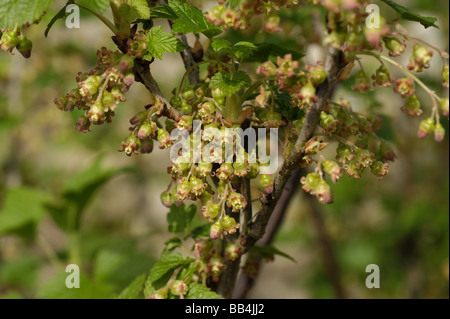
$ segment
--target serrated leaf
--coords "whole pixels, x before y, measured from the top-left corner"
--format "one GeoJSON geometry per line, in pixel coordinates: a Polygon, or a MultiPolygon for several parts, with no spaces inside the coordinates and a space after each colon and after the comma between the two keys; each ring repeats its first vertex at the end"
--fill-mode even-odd
{"type": "Polygon", "coordinates": [[[151,19],[165,19],[174,20],[178,18],[178,15],[174,12],[172,8],[165,4],[151,8],[151,19]]]}
{"type": "Polygon", "coordinates": [[[211,44],[211,48],[216,52],[218,52],[222,50],[227,51],[227,52],[232,51],[232,46],[230,42],[228,40],[219,38],[216,38],[212,40],[211,44]]]}
{"type": "Polygon", "coordinates": [[[411,21],[418,22],[424,26],[426,28],[433,26],[433,27],[438,28],[438,27],[435,23],[438,19],[434,17],[428,17],[422,16],[413,12],[409,9],[394,2],[395,1],[387,0],[381,0],[385,3],[391,7],[400,14],[400,16],[404,19],[411,21]]]}
{"type": "Polygon", "coordinates": [[[257,253],[260,253],[263,257],[270,258],[274,255],[279,255],[286,258],[292,260],[290,261],[296,262],[294,258],[283,252],[273,246],[252,246],[249,251],[257,253]]]}
{"type": "Polygon", "coordinates": [[[207,287],[203,286],[202,284],[196,283],[191,283],[193,284],[189,285],[189,289],[188,293],[185,297],[185,299],[222,299],[222,297],[216,293],[212,291],[207,287]]]}
{"type": "Polygon", "coordinates": [[[97,12],[102,13],[104,12],[109,8],[111,0],[78,0],[77,3],[97,12]]]}
{"type": "Polygon", "coordinates": [[[198,263],[193,261],[194,262],[190,262],[189,264],[182,268],[177,277],[178,280],[186,281],[187,284],[189,284],[191,280],[192,275],[197,271],[198,267],[198,263]]]}
{"type": "Polygon", "coordinates": [[[202,33],[209,38],[216,36],[223,32],[220,28],[210,23],[203,14],[201,10],[180,0],[169,0],[169,6],[171,7],[178,17],[172,27],[172,33],[182,33],[186,34],[191,32],[196,33],[202,33]]]}
{"type": "Polygon", "coordinates": [[[171,34],[164,32],[163,26],[156,26],[149,31],[147,45],[147,49],[150,55],[161,60],[164,53],[174,53],[182,51],[186,49],[186,45],[175,36],[171,34]]]}
{"type": "Polygon", "coordinates": [[[51,4],[55,0],[36,0],[32,1],[28,0],[0,0],[0,29],[13,29],[19,26],[23,25],[27,23],[31,23],[40,18],[44,12],[51,4]]]}
{"type": "Polygon", "coordinates": [[[0,210],[0,235],[18,231],[22,228],[30,226],[34,227],[42,219],[46,212],[44,204],[49,198],[48,194],[42,192],[35,189],[24,187],[10,189],[7,193],[2,207],[0,210]]]}
{"type": "Polygon", "coordinates": [[[140,299],[142,296],[142,294],[146,280],[146,273],[135,278],[132,283],[121,292],[117,298],[118,299],[140,299]]]}
{"type": "Polygon", "coordinates": [[[196,206],[193,204],[188,207],[184,204],[180,206],[173,204],[170,209],[170,211],[167,216],[168,225],[169,232],[176,233],[187,231],[190,223],[194,217],[196,213],[196,206]]]}
{"type": "Polygon", "coordinates": [[[181,254],[177,253],[169,253],[167,254],[163,254],[161,258],[152,268],[149,275],[148,280],[152,283],[163,277],[169,271],[174,269],[189,262],[189,260],[186,260],[181,254]]]}
{"type": "Polygon", "coordinates": [[[232,95],[238,91],[243,87],[251,85],[251,80],[248,74],[243,71],[239,71],[234,73],[232,77],[229,73],[222,71],[217,73],[211,78],[210,85],[211,88],[217,88],[224,92],[228,96],[232,95]]]}
{"type": "Polygon", "coordinates": [[[69,0],[66,4],[52,19],[47,26],[47,27],[44,33],[45,37],[47,37],[50,30],[53,27],[54,23],[60,19],[63,19],[66,15],[66,9],[68,5],[74,4],[74,0],[69,0]]]}
{"type": "Polygon", "coordinates": [[[182,246],[182,242],[179,238],[175,237],[166,241],[164,245],[165,245],[165,247],[163,253],[163,254],[169,252],[173,251],[173,250],[182,246]]]}
{"type": "Polygon", "coordinates": [[[122,4],[119,8],[119,10],[121,14],[126,20],[130,22],[139,19],[150,19],[151,14],[150,13],[150,9],[146,0],[127,0],[126,3],[122,4]]]}
{"type": "Polygon", "coordinates": [[[240,61],[241,61],[249,57],[253,52],[257,50],[257,47],[252,43],[244,41],[243,41],[236,43],[233,47],[236,55],[240,61]]]}

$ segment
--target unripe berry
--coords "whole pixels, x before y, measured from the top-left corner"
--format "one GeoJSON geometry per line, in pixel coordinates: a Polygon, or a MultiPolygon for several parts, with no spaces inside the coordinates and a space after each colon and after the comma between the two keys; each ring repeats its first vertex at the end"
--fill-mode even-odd
{"type": "Polygon", "coordinates": [[[265,192],[269,194],[273,192],[273,186],[274,180],[272,176],[267,174],[262,174],[260,180],[260,184],[264,189],[265,192]]]}
{"type": "Polygon", "coordinates": [[[336,131],[338,122],[336,120],[332,114],[328,114],[322,111],[320,117],[320,122],[319,124],[321,128],[322,128],[329,133],[332,133],[336,131]]]}
{"type": "Polygon", "coordinates": [[[378,180],[381,180],[383,176],[387,175],[388,173],[389,164],[388,163],[384,163],[380,161],[376,161],[376,162],[372,164],[371,169],[371,173],[376,176],[377,176],[378,180]]]}
{"type": "Polygon", "coordinates": [[[365,93],[369,90],[370,86],[370,80],[362,70],[360,70],[356,75],[355,81],[355,85],[352,88],[353,90],[358,91],[361,93],[365,93]]]}
{"type": "Polygon", "coordinates": [[[191,104],[188,103],[183,101],[181,104],[181,112],[186,115],[191,114],[192,114],[192,108],[191,104]]]}
{"type": "Polygon", "coordinates": [[[234,174],[234,175],[239,177],[243,177],[247,175],[249,169],[247,165],[248,164],[244,162],[244,163],[235,162],[234,164],[233,162],[234,174]]]}
{"type": "Polygon", "coordinates": [[[223,218],[222,222],[221,224],[224,230],[229,232],[230,234],[234,233],[235,232],[236,222],[234,218],[229,216],[230,215],[225,215],[223,218]],[[234,229],[234,232],[233,231],[234,229]]]}
{"type": "Polygon", "coordinates": [[[185,88],[182,93],[182,98],[188,102],[190,102],[194,101],[196,97],[195,92],[192,88],[185,88]]]}
{"type": "Polygon", "coordinates": [[[221,235],[223,230],[223,227],[220,221],[218,221],[211,225],[210,230],[210,238],[214,239],[218,239],[221,235]]]}
{"type": "MultiPolygon", "coordinates": [[[[247,203],[243,195],[240,194],[236,192],[232,192],[229,196],[227,201],[227,205],[228,207],[232,207],[232,211],[234,212],[238,212],[242,209],[246,209],[245,208],[247,205],[247,203]]],[[[224,228],[226,228],[224,224],[224,228]]]]}
{"type": "Polygon", "coordinates": [[[418,137],[422,139],[426,137],[435,130],[435,122],[433,118],[431,117],[421,121],[419,125],[418,137]]]}
{"type": "Polygon", "coordinates": [[[361,178],[360,174],[361,176],[362,171],[360,163],[355,160],[351,160],[345,167],[346,173],[351,177],[356,179],[360,179],[361,178]]]}
{"type": "Polygon", "coordinates": [[[449,65],[447,64],[445,64],[442,71],[443,85],[444,87],[448,88],[449,86],[449,65]]]}
{"type": "Polygon", "coordinates": [[[148,113],[147,111],[144,111],[140,112],[135,115],[130,119],[130,123],[131,125],[135,125],[140,123],[144,121],[147,117],[148,113]]]}
{"type": "Polygon", "coordinates": [[[206,177],[210,175],[212,170],[212,163],[206,162],[199,162],[197,168],[196,166],[196,171],[200,177],[206,177]]]}
{"type": "Polygon", "coordinates": [[[443,111],[443,115],[448,117],[449,115],[449,98],[442,98],[440,102],[442,113],[443,111]]]}
{"type": "Polygon", "coordinates": [[[190,185],[189,181],[186,180],[181,182],[177,185],[177,199],[181,201],[185,199],[186,199],[190,192],[190,185]]]}
{"type": "Polygon", "coordinates": [[[335,183],[336,183],[340,177],[342,173],[342,169],[336,162],[329,160],[325,160],[322,165],[324,172],[328,175],[329,175],[334,184],[335,183]]]}
{"type": "Polygon", "coordinates": [[[122,147],[122,149],[118,151],[122,152],[126,152],[124,153],[128,156],[131,156],[133,153],[138,155],[137,150],[139,150],[141,143],[139,139],[133,134],[130,134],[125,140],[125,141],[121,143],[122,147]]]}
{"type": "Polygon", "coordinates": [[[178,109],[181,108],[182,104],[182,99],[178,96],[173,96],[170,100],[170,104],[174,107],[178,109]]]}
{"type": "Polygon", "coordinates": [[[199,113],[199,114],[202,118],[211,115],[215,112],[215,107],[214,103],[207,101],[209,102],[202,103],[198,105],[199,113]]]}
{"type": "Polygon", "coordinates": [[[176,126],[180,129],[186,129],[190,130],[192,126],[193,122],[193,117],[188,115],[183,115],[179,121],[178,122],[176,126]]]}
{"type": "Polygon", "coordinates": [[[218,255],[214,255],[214,256],[210,258],[208,265],[209,270],[212,276],[212,280],[216,282],[217,282],[222,271],[224,267],[224,262],[223,258],[218,255]]]}
{"type": "Polygon", "coordinates": [[[231,242],[228,242],[225,249],[225,256],[226,260],[234,261],[238,259],[241,254],[241,252],[235,244],[231,242]]]}
{"type": "Polygon", "coordinates": [[[390,77],[390,73],[388,69],[383,65],[382,65],[376,70],[376,74],[372,76],[373,83],[371,84],[375,87],[377,86],[390,87],[393,82],[390,77]]]}
{"type": "Polygon", "coordinates": [[[106,111],[109,109],[114,110],[112,109],[116,102],[113,94],[108,91],[104,91],[103,94],[102,99],[102,103],[105,110],[106,111]]]}
{"type": "MultiPolygon", "coordinates": [[[[127,86],[131,86],[134,83],[135,79],[135,77],[133,73],[130,72],[126,74],[125,75],[123,79],[123,81],[127,86]]],[[[122,90],[123,92],[123,89],[122,90]]]]}
{"type": "Polygon", "coordinates": [[[405,44],[400,42],[397,38],[389,37],[384,37],[383,40],[387,49],[389,50],[389,55],[393,57],[397,56],[403,53],[406,47],[406,45],[405,44]]]}
{"type": "Polygon", "coordinates": [[[202,180],[199,179],[194,176],[191,176],[190,181],[190,191],[193,196],[194,194],[194,197],[200,196],[202,194],[205,187],[205,185],[202,180]]]}
{"type": "Polygon", "coordinates": [[[419,116],[423,113],[420,102],[416,95],[412,95],[407,98],[405,102],[405,106],[401,107],[401,110],[407,114],[412,117],[419,116]]]}
{"type": "Polygon", "coordinates": [[[320,181],[320,175],[317,173],[308,173],[306,177],[302,177],[300,181],[301,181],[302,185],[302,189],[306,191],[307,192],[312,192],[318,185],[320,181]]]}
{"type": "Polygon", "coordinates": [[[212,89],[212,96],[214,100],[215,100],[218,105],[224,105],[225,101],[225,93],[220,90],[221,89],[216,88],[214,89],[212,89]]]}
{"type": "Polygon", "coordinates": [[[356,161],[362,166],[365,168],[368,167],[374,162],[373,155],[370,151],[366,149],[358,148],[356,153],[355,160],[356,161]]]}
{"type": "Polygon", "coordinates": [[[309,74],[309,78],[313,85],[316,86],[317,86],[325,81],[327,76],[325,70],[322,66],[318,66],[310,69],[309,74]]]}
{"type": "Polygon", "coordinates": [[[438,123],[440,122],[436,123],[434,130],[434,138],[436,142],[441,142],[444,138],[445,134],[445,130],[441,124],[442,123],[438,123]]]}
{"type": "Polygon", "coordinates": [[[172,142],[170,139],[170,135],[166,130],[162,129],[158,129],[157,134],[157,138],[160,143],[161,143],[160,148],[162,149],[167,148],[171,146],[172,142]]]}
{"type": "Polygon", "coordinates": [[[259,174],[260,169],[258,164],[256,163],[249,163],[249,171],[246,176],[247,179],[252,179],[256,178],[259,174]]]}
{"type": "Polygon", "coordinates": [[[0,45],[2,49],[2,50],[11,52],[19,43],[19,39],[16,31],[8,31],[4,33],[3,34],[0,40],[0,45]]]}
{"type": "Polygon", "coordinates": [[[32,43],[30,40],[23,36],[22,35],[19,39],[19,42],[16,47],[18,51],[22,54],[23,57],[28,58],[30,57],[33,44],[32,43]]]}
{"type": "Polygon", "coordinates": [[[128,54],[124,54],[120,60],[119,63],[119,70],[120,72],[124,72],[132,69],[134,65],[134,59],[130,56],[128,54]]]}
{"type": "Polygon", "coordinates": [[[314,191],[315,194],[320,203],[324,204],[328,204],[333,203],[334,199],[333,194],[329,185],[323,180],[321,180],[318,184],[314,191]]]}
{"type": "Polygon", "coordinates": [[[297,97],[300,103],[300,107],[308,106],[311,104],[316,101],[316,89],[310,81],[306,85],[301,88],[300,92],[297,97]]]}
{"type": "Polygon", "coordinates": [[[213,222],[215,218],[216,218],[219,216],[220,210],[220,205],[215,203],[212,203],[212,202],[202,207],[202,215],[211,222],[213,222]]]}
{"type": "Polygon", "coordinates": [[[139,139],[143,140],[151,136],[154,136],[157,129],[157,127],[156,123],[152,122],[145,122],[147,123],[143,123],[140,127],[137,135],[139,139]]]}
{"type": "Polygon", "coordinates": [[[223,163],[220,167],[220,168],[216,170],[216,176],[221,180],[228,180],[233,172],[233,167],[231,163],[223,163]]]}
{"type": "Polygon", "coordinates": [[[337,158],[338,158],[340,162],[346,162],[352,160],[354,156],[350,146],[340,143],[337,148],[336,150],[337,158]]]}
{"type": "Polygon", "coordinates": [[[187,294],[189,289],[188,290],[188,286],[183,281],[179,280],[174,280],[176,281],[173,281],[170,287],[170,291],[173,295],[182,297],[183,296],[187,294]]]}
{"type": "Polygon", "coordinates": [[[160,196],[161,201],[164,206],[170,208],[173,203],[173,199],[171,194],[166,191],[164,191],[160,196]]]}

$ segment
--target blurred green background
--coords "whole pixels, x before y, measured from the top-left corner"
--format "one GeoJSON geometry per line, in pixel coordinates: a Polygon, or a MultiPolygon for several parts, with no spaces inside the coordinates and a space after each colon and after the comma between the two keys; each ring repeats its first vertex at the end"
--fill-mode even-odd
{"type": "MultiPolygon", "coordinates": [[[[91,16],[82,14],[81,29],[67,29],[61,21],[57,23],[47,39],[43,38],[45,25],[63,4],[57,0],[40,25],[30,29],[27,35],[35,43],[30,60],[0,51],[0,298],[113,298],[138,275],[146,273],[159,255],[166,240],[172,237],[167,231],[166,216],[168,210],[160,204],[159,195],[170,181],[165,169],[169,164],[168,151],[155,150],[151,155],[127,157],[117,151],[128,130],[128,120],[148,102],[151,95],[139,84],[134,84],[127,95],[128,101],[121,104],[112,123],[94,128],[92,133],[83,134],[73,129],[79,112],[63,113],[51,101],[76,86],[75,74],[95,67],[97,49],[103,46],[114,49],[108,30],[91,16]],[[80,264],[82,270],[81,289],[65,288],[65,266],[70,263],[80,264]]],[[[449,298],[449,148],[448,137],[441,143],[416,138],[419,119],[410,119],[401,112],[402,100],[387,88],[363,96],[349,91],[351,77],[334,95],[350,98],[356,111],[375,107],[386,119],[381,134],[395,145],[397,160],[391,165],[390,174],[381,181],[368,174],[358,181],[344,177],[334,186],[335,203],[327,206],[313,204],[301,190],[296,193],[273,245],[295,258],[296,263],[280,257],[263,266],[259,279],[249,296],[253,298],[332,298],[337,296],[326,269],[313,216],[321,216],[336,258],[342,286],[348,298],[449,298]],[[381,275],[380,289],[367,289],[365,284],[367,264],[378,264],[381,275]]],[[[321,47],[316,33],[312,31],[310,9],[284,10],[281,15],[285,28],[285,34],[268,36],[259,32],[260,20],[247,32],[229,32],[233,41],[253,39],[257,42],[269,41],[307,54],[306,61],[312,63],[321,58],[321,47]]],[[[413,23],[403,24],[410,33],[448,51],[448,1],[399,1],[422,14],[438,17],[438,29],[425,29],[413,23]]],[[[168,97],[183,75],[183,65],[178,55],[165,55],[164,61],[152,64],[152,72],[168,97]]],[[[442,63],[436,53],[430,68],[420,78],[440,95],[449,94],[441,86],[440,72],[442,63]]],[[[396,16],[391,9],[380,3],[381,14],[389,19],[396,16]]],[[[423,91],[419,95],[427,114],[430,109],[423,91]]],[[[379,66],[372,60],[367,58],[368,70],[374,70],[379,66]]],[[[443,124],[448,133],[448,120],[443,118],[443,124]]]]}

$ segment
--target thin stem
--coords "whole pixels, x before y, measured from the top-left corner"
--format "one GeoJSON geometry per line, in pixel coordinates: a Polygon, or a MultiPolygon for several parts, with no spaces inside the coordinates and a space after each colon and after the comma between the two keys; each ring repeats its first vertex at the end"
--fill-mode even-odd
{"type": "Polygon", "coordinates": [[[60,268],[64,268],[64,267],[62,263],[58,258],[55,252],[51,246],[47,241],[42,235],[38,235],[37,242],[40,247],[47,256],[50,262],[54,267],[58,269],[60,268]]]}
{"type": "Polygon", "coordinates": [[[104,23],[113,33],[117,35],[119,32],[119,31],[113,23],[108,19],[102,15],[94,11],[89,8],[77,3],[78,6],[83,9],[93,14],[94,15],[104,23]]]}

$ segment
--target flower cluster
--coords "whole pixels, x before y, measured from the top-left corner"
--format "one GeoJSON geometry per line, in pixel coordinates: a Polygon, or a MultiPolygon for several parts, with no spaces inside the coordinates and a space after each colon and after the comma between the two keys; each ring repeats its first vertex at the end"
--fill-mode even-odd
{"type": "Polygon", "coordinates": [[[31,56],[32,42],[19,31],[2,29],[0,33],[1,35],[0,42],[0,46],[2,50],[12,53],[13,49],[15,48],[21,53],[23,57],[28,58],[31,56]]]}
{"type": "Polygon", "coordinates": [[[134,64],[134,60],[130,55],[110,51],[105,48],[103,48],[97,52],[97,66],[89,72],[81,73],[75,78],[79,86],[54,101],[58,108],[65,111],[72,111],[76,108],[85,112],[78,120],[76,124],[76,129],[82,132],[89,132],[91,124],[98,125],[106,122],[110,122],[119,103],[125,100],[124,94],[134,82],[134,75],[132,71],[134,64]]]}

